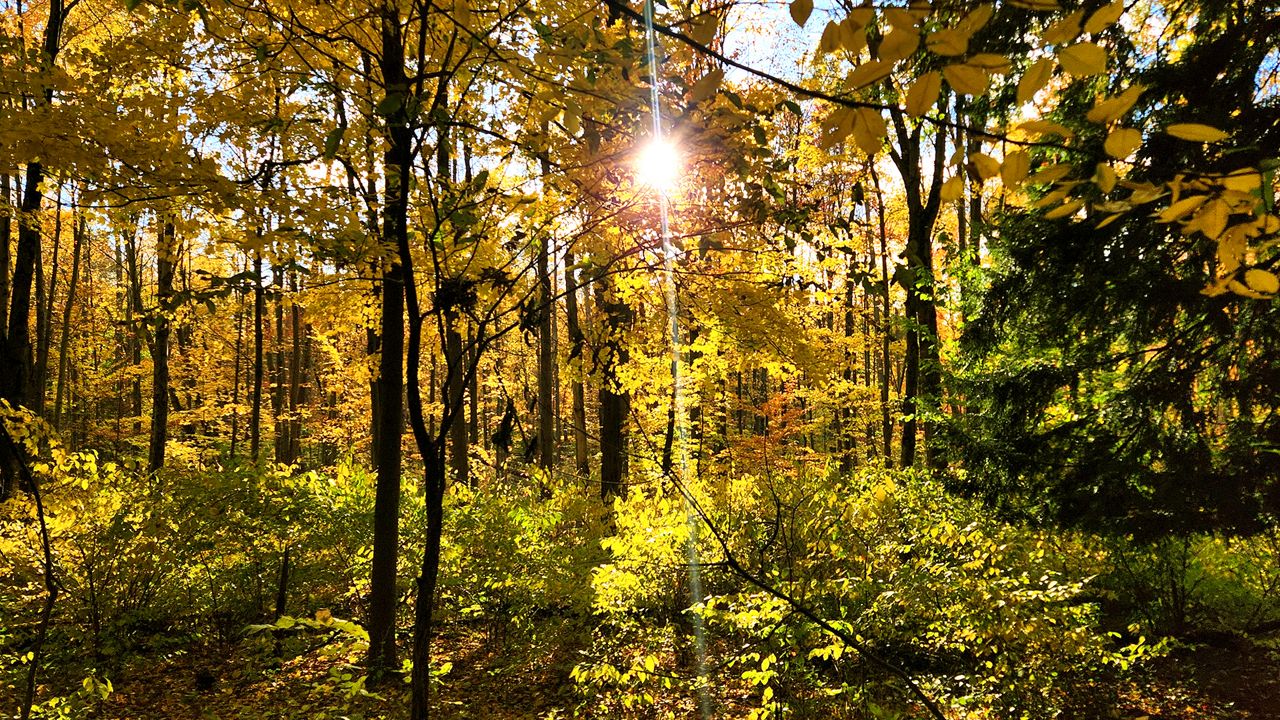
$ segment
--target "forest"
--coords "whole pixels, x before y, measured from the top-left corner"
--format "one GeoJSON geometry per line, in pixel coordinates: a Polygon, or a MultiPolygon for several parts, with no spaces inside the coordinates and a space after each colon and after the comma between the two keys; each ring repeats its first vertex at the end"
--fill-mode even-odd
{"type": "Polygon", "coordinates": [[[0,719],[161,720],[687,719],[1263,719],[1280,711],[1280,0],[33,0],[0,0],[0,719]]]}

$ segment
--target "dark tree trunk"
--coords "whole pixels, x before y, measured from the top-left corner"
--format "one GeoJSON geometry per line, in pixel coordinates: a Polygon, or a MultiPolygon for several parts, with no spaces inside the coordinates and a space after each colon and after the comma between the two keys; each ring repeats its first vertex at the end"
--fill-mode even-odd
{"type": "Polygon", "coordinates": [[[584,344],[578,313],[578,286],[575,279],[574,256],[571,251],[566,251],[564,262],[566,317],[567,332],[570,344],[570,365],[573,369],[573,379],[571,385],[575,468],[578,475],[584,480],[590,476],[586,427],[585,392],[582,369],[584,344]]]}
{"type": "Polygon", "coordinates": [[[86,220],[82,213],[77,212],[77,221],[74,227],[72,268],[62,318],[62,330],[59,347],[59,360],[53,420],[58,426],[62,426],[63,411],[68,369],[72,316],[79,279],[80,264],[86,232],[86,220]]]}
{"type": "MultiPolygon", "coordinates": [[[[947,134],[939,131],[935,135],[932,172],[927,190],[923,185],[921,142],[922,124],[908,131],[902,112],[896,110],[890,113],[897,133],[898,143],[891,156],[901,175],[908,212],[908,236],[904,256],[908,264],[899,281],[906,293],[906,338],[903,436],[901,450],[901,465],[906,468],[915,464],[917,432],[922,414],[936,409],[941,397],[941,376],[940,355],[937,337],[937,317],[933,289],[933,228],[939,212],[941,197],[940,192],[947,134]]],[[[931,445],[926,427],[926,462],[931,467],[936,466],[940,456],[931,445]]]]}
{"type": "Polygon", "coordinates": [[[264,377],[264,345],[265,295],[263,269],[263,260],[260,251],[255,250],[253,265],[254,269],[254,355],[250,425],[250,458],[255,465],[261,461],[261,432],[262,396],[264,377]]]}
{"type": "Polygon", "coordinates": [[[174,260],[178,252],[173,221],[167,219],[162,225],[157,244],[157,302],[154,334],[151,350],[153,365],[152,417],[148,457],[148,474],[157,473],[164,465],[169,409],[169,388],[170,380],[169,361],[170,313],[173,308],[173,294],[174,260]]]}
{"type": "Polygon", "coordinates": [[[627,361],[628,355],[623,337],[630,327],[634,312],[624,302],[613,297],[613,291],[606,280],[596,282],[596,299],[607,327],[606,338],[596,363],[600,369],[599,414],[601,461],[601,498],[607,504],[624,493],[627,459],[625,424],[629,414],[630,398],[619,382],[618,371],[627,361]]]}
{"type": "MultiPolygon", "coordinates": [[[[408,194],[413,153],[408,111],[410,88],[405,69],[405,56],[398,9],[392,4],[385,4],[380,20],[382,54],[379,60],[385,96],[382,106],[386,108],[385,190],[382,214],[383,242],[400,256],[387,263],[382,276],[377,432],[377,481],[375,493],[373,550],[368,628],[370,635],[368,666],[375,675],[395,667],[396,580],[403,416],[406,266],[408,245],[407,230],[408,194]]],[[[421,319],[413,317],[410,324],[417,324],[421,319]]]]}

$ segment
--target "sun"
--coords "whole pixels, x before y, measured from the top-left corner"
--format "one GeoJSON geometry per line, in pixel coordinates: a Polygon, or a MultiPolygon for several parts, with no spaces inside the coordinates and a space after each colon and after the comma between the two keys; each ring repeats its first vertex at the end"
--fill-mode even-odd
{"type": "Polygon", "coordinates": [[[680,161],[676,146],[663,138],[651,141],[639,150],[636,156],[635,165],[637,182],[664,194],[668,194],[675,189],[680,175],[680,161]]]}

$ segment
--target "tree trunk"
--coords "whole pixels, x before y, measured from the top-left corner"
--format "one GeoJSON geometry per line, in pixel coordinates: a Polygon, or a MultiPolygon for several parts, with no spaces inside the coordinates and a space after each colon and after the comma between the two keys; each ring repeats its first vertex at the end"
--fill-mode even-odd
{"type": "Polygon", "coordinates": [[[86,219],[82,212],[77,211],[77,219],[73,233],[73,249],[72,268],[62,318],[62,331],[59,347],[59,362],[56,386],[54,413],[53,420],[58,427],[62,427],[63,405],[68,367],[72,317],[79,277],[80,263],[86,231],[86,219]]]}
{"type": "MultiPolygon", "coordinates": [[[[395,4],[385,3],[380,11],[381,51],[379,61],[385,96],[386,149],[384,155],[385,184],[382,217],[384,243],[400,252],[385,267],[382,278],[377,433],[377,481],[375,493],[373,550],[368,625],[370,640],[367,662],[374,675],[395,667],[396,580],[403,416],[406,267],[408,242],[407,233],[408,192],[412,167],[412,135],[407,108],[410,98],[399,12],[395,4]]],[[[410,318],[411,326],[421,321],[419,317],[410,318]]]]}
{"type": "Polygon", "coordinates": [[[173,308],[172,296],[173,292],[174,262],[178,249],[175,239],[175,229],[172,220],[165,220],[162,225],[157,244],[157,301],[154,335],[151,350],[153,365],[152,417],[148,457],[148,474],[156,474],[164,465],[169,407],[169,346],[170,326],[169,315],[173,308]]]}
{"type": "MultiPolygon", "coordinates": [[[[252,397],[250,424],[250,458],[255,465],[261,461],[261,430],[262,396],[264,377],[264,348],[265,290],[263,284],[263,261],[260,249],[255,251],[253,263],[254,271],[254,355],[252,397]]],[[[261,229],[258,234],[262,235],[261,229]]]]}
{"type": "Polygon", "coordinates": [[[607,326],[606,337],[601,354],[596,360],[600,368],[599,415],[601,460],[601,496],[606,505],[624,492],[627,461],[625,425],[629,411],[629,395],[621,386],[617,372],[628,360],[623,336],[630,326],[633,313],[624,302],[613,298],[613,290],[605,279],[596,282],[596,299],[607,326]]]}
{"type": "Polygon", "coordinates": [[[575,468],[578,475],[585,480],[590,474],[588,459],[588,440],[586,432],[585,393],[582,370],[584,342],[578,315],[578,286],[575,279],[574,256],[571,251],[566,251],[564,260],[565,268],[564,272],[566,312],[566,323],[570,346],[569,364],[572,368],[573,378],[571,385],[575,468]]]}

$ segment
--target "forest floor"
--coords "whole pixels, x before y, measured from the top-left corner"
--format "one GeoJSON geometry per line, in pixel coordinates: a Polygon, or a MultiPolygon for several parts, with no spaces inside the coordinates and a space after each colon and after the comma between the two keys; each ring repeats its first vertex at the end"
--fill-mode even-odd
{"type": "MultiPolygon", "coordinates": [[[[330,647],[312,647],[285,659],[276,658],[268,645],[243,641],[207,644],[137,658],[114,679],[114,691],[100,708],[100,717],[112,720],[254,720],[404,718],[408,704],[407,685],[395,681],[370,695],[353,688],[359,673],[345,663],[352,659],[330,647]]],[[[1280,642],[1240,643],[1234,647],[1182,646],[1142,667],[1120,690],[1121,705],[1113,717],[1128,720],[1280,720],[1280,642]]],[[[577,651],[556,644],[554,635],[521,649],[518,657],[503,653],[484,631],[454,631],[438,641],[438,655],[451,661],[452,668],[433,688],[436,713],[441,718],[511,720],[540,720],[571,717],[585,701],[568,679],[577,651]]],[[[675,717],[695,716],[688,704],[679,702],[656,710],[655,718],[673,710],[675,717]]],[[[747,711],[721,707],[719,717],[741,717],[747,711]]]]}

